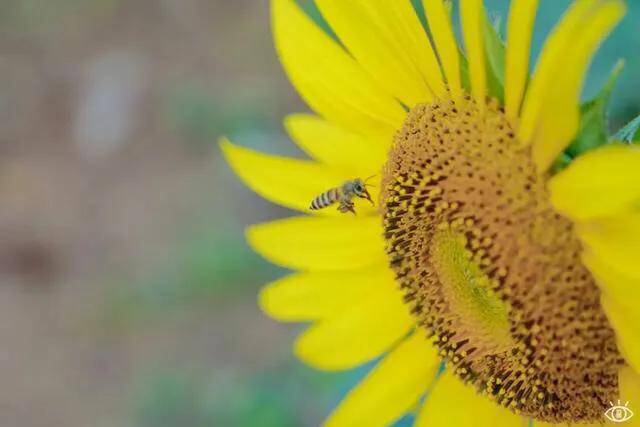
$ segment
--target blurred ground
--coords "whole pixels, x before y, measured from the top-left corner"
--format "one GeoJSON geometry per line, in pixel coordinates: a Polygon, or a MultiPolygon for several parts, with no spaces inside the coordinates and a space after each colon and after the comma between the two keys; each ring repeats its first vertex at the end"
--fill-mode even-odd
{"type": "MultiPolygon", "coordinates": [[[[289,112],[306,109],[283,76],[270,42],[268,1],[234,0],[3,0],[0,9],[0,297],[0,425],[9,427],[114,426],[161,427],[219,425],[260,426],[316,425],[359,373],[332,376],[307,369],[294,360],[289,347],[297,327],[279,325],[261,314],[255,303],[258,286],[282,273],[251,253],[242,240],[243,226],[287,214],[256,197],[238,183],[221,160],[215,141],[223,133],[248,146],[274,152],[295,153],[281,132],[280,119],[289,112]]],[[[638,25],[640,10],[635,2],[630,16],[598,57],[587,93],[595,93],[618,56],[628,57],[627,68],[616,91],[613,121],[616,126],[640,111],[640,91],[634,78],[640,69],[638,25]]],[[[550,28],[562,2],[547,1],[540,20],[542,28],[550,28]]],[[[493,6],[504,9],[504,2],[493,1],[493,6]]]]}

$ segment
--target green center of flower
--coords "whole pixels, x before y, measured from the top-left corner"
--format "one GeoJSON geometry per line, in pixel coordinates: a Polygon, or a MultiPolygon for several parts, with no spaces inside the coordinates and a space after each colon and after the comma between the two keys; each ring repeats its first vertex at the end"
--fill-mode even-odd
{"type": "Polygon", "coordinates": [[[446,100],[414,108],[396,137],[383,172],[382,201],[387,252],[407,302],[418,321],[434,339],[447,366],[463,380],[475,385],[480,393],[519,413],[549,422],[600,421],[610,402],[618,398],[617,372],[621,362],[614,335],[600,306],[598,289],[591,275],[580,260],[581,247],[570,222],[552,210],[545,186],[546,177],[537,174],[528,149],[522,149],[509,122],[496,104],[480,106],[467,98],[456,102],[446,100]]]}
{"type": "Polygon", "coordinates": [[[447,227],[443,230],[436,232],[432,241],[430,255],[436,270],[441,284],[444,297],[449,305],[449,309],[460,316],[457,320],[456,331],[466,330],[485,337],[486,341],[494,345],[493,350],[497,352],[506,351],[515,346],[510,334],[507,304],[494,293],[497,283],[490,279],[473,259],[473,253],[467,249],[467,240],[465,236],[447,227]]]}

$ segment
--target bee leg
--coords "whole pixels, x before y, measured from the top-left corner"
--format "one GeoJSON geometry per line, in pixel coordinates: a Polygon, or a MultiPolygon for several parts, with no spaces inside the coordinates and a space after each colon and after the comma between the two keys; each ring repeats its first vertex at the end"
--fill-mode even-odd
{"type": "Polygon", "coordinates": [[[355,216],[356,214],[356,212],[354,207],[354,203],[352,202],[345,205],[345,212],[347,211],[352,212],[355,216]]]}
{"type": "Polygon", "coordinates": [[[342,213],[351,212],[355,215],[356,213],[354,207],[354,203],[352,202],[347,201],[343,200],[338,207],[338,211],[342,213]]]}

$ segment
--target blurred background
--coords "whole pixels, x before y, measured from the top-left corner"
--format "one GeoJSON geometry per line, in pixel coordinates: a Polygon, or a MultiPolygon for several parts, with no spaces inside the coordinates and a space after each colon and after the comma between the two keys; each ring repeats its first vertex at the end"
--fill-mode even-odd
{"type": "MultiPolygon", "coordinates": [[[[271,44],[268,0],[0,0],[0,423],[3,427],[102,426],[168,427],[231,426],[316,426],[365,370],[328,375],[303,366],[292,357],[291,342],[302,326],[278,324],[260,313],[255,301],[259,286],[286,273],[253,255],[243,240],[244,226],[291,214],[256,197],[239,183],[221,158],[216,139],[223,134],[244,145],[277,154],[301,155],[284,135],[280,120],[288,113],[307,110],[284,76],[271,44]]],[[[640,2],[630,0],[631,12],[598,54],[584,96],[595,94],[620,56],[628,61],[613,96],[612,131],[640,112],[640,2]]],[[[543,0],[536,35],[537,47],[569,1],[543,0]]],[[[504,13],[507,1],[487,1],[490,11],[504,13]]],[[[299,1],[316,20],[320,18],[311,0],[299,1]]]]}

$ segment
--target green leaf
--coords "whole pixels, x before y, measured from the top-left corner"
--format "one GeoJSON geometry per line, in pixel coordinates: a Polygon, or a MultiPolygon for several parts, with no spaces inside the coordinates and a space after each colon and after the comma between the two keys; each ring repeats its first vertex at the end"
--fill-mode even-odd
{"type": "Polygon", "coordinates": [[[567,154],[562,152],[554,162],[551,168],[552,175],[553,174],[555,174],[561,171],[570,165],[573,159],[567,154]]]}
{"type": "Polygon", "coordinates": [[[505,64],[505,44],[500,35],[499,26],[500,28],[500,21],[499,17],[491,19],[485,17],[485,25],[484,36],[488,76],[488,87],[490,95],[499,100],[501,104],[504,104],[504,86],[505,64]]]}
{"type": "Polygon", "coordinates": [[[620,60],[615,66],[606,84],[596,97],[588,101],[581,106],[581,119],[579,131],[576,137],[566,151],[568,155],[574,158],[588,151],[608,143],[608,107],[612,91],[617,81],[619,75],[624,65],[624,61],[620,60]]]}
{"type": "Polygon", "coordinates": [[[611,138],[615,141],[619,141],[629,143],[640,143],[640,116],[638,116],[622,128],[611,138]]]}
{"type": "MultiPolygon", "coordinates": [[[[500,18],[491,19],[485,17],[484,39],[485,51],[487,66],[487,79],[489,95],[499,100],[501,104],[504,104],[504,88],[505,46],[504,42],[499,34],[500,18]]],[[[471,86],[468,60],[463,52],[460,50],[460,61],[461,83],[466,92],[471,92],[471,86]]]]}
{"type": "Polygon", "coordinates": [[[469,66],[468,61],[465,55],[460,50],[460,63],[461,83],[462,87],[467,93],[471,93],[471,84],[469,72],[469,66]]]}

